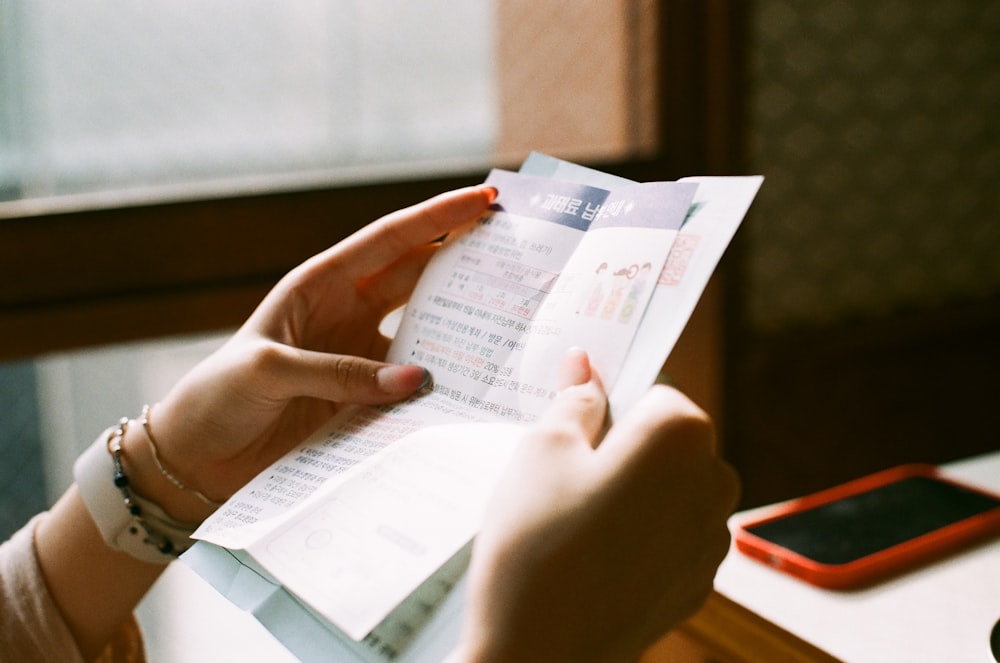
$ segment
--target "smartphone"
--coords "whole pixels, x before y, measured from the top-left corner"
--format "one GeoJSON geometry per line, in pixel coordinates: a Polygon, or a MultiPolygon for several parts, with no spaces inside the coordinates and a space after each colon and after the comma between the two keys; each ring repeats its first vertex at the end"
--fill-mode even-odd
{"type": "Polygon", "coordinates": [[[738,525],[733,536],[738,551],[816,586],[834,589],[854,589],[888,578],[983,538],[1000,533],[1000,496],[944,477],[934,465],[908,464],[883,471],[779,505],[760,517],[738,525]]]}

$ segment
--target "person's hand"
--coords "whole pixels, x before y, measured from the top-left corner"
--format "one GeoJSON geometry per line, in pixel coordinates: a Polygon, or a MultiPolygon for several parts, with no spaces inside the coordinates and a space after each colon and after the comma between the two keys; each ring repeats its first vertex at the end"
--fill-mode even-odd
{"type": "Polygon", "coordinates": [[[406,301],[427,261],[436,249],[435,240],[482,215],[497,194],[493,188],[482,186],[452,192],[384,217],[293,270],[270,292],[250,318],[223,347],[201,363],[152,409],[150,420],[164,462],[178,477],[215,500],[229,496],[269,464],[293,447],[347,403],[376,404],[396,401],[415,393],[429,377],[424,368],[383,364],[389,341],[378,332],[378,325],[388,313],[406,301]]]}
{"type": "Polygon", "coordinates": [[[696,610],[709,594],[716,569],[728,550],[729,534],[725,520],[735,504],[738,486],[734,472],[715,454],[713,429],[709,417],[679,392],[666,386],[656,386],[605,434],[606,396],[583,351],[571,351],[561,368],[563,389],[550,409],[524,439],[493,498],[474,546],[470,572],[469,601],[462,641],[452,661],[586,662],[633,661],[653,642],[696,610]]]}

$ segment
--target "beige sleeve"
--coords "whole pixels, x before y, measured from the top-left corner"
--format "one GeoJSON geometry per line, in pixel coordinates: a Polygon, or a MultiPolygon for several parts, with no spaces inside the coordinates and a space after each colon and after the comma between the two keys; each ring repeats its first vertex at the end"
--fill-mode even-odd
{"type": "MultiPolygon", "coordinates": [[[[83,663],[81,655],[67,626],[45,583],[34,546],[34,532],[38,523],[46,514],[39,514],[0,547],[0,650],[5,658],[25,663],[60,661],[71,663],[83,663]]],[[[138,662],[144,660],[141,634],[133,620],[124,624],[117,637],[102,654],[99,660],[106,661],[138,662]]]]}

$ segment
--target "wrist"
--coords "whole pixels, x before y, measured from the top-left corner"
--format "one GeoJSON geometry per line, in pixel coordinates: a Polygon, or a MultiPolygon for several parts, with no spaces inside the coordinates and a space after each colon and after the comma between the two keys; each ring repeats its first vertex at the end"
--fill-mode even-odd
{"type": "Polygon", "coordinates": [[[157,564],[166,563],[191,546],[190,537],[200,521],[182,521],[166,512],[161,506],[142,496],[135,490],[124,464],[125,451],[122,444],[129,425],[125,418],[116,426],[109,428],[83,452],[74,465],[74,475],[80,499],[108,548],[121,551],[141,561],[157,564]]]}
{"type": "Polygon", "coordinates": [[[162,469],[163,465],[158,456],[157,448],[150,440],[146,431],[140,421],[132,421],[126,429],[121,443],[123,452],[122,462],[132,488],[140,496],[158,505],[171,517],[184,522],[199,523],[213,513],[217,505],[207,503],[195,493],[175,484],[162,469]]]}

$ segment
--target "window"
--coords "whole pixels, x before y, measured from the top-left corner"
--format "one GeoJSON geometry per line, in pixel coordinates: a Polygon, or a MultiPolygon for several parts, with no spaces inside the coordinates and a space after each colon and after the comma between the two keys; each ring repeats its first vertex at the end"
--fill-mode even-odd
{"type": "Polygon", "coordinates": [[[495,115],[490,2],[385,3],[342,0],[284,3],[273,0],[215,0],[189,5],[157,0],[139,5],[104,2],[79,4],[45,1],[26,4],[5,0],[3,67],[5,73],[0,191],[8,198],[32,198],[157,187],[159,197],[241,188],[240,181],[269,179],[271,189],[290,176],[348,180],[369,174],[365,167],[377,165],[384,171],[418,168],[412,163],[454,159],[485,163],[494,141],[495,115]]]}
{"type": "MultiPolygon", "coordinates": [[[[180,10],[167,2],[152,5],[168,15],[160,23],[111,3],[88,3],[86,10],[53,2],[25,3],[2,0],[4,72],[24,58],[17,49],[29,36],[65,23],[70,30],[90,12],[114,21],[135,18],[135,28],[78,28],[101,36],[100,54],[112,64],[124,51],[110,45],[115,34],[130,42],[161,39],[184,54],[172,76],[147,54],[148,65],[130,70],[158,72],[159,80],[136,75],[120,81],[119,96],[164,100],[162,89],[175,84],[182,90],[213,88],[202,69],[221,57],[194,57],[221,52],[217,43],[237,31],[252,32],[243,15],[255,12],[288,42],[301,29],[302,52],[325,47],[311,22],[333,21],[335,6],[369,24],[373,40],[417,25],[415,15],[439,23],[477,8],[459,26],[467,38],[455,44],[491,45],[488,54],[441,55],[434,40],[423,57],[404,57],[394,39],[354,49],[377,60],[393,82],[423,62],[464,59],[486,68],[480,82],[461,93],[491,98],[492,107],[468,123],[492,124],[492,130],[452,142],[450,156],[434,152],[441,145],[423,130],[441,118],[413,120],[413,141],[396,153],[405,168],[374,167],[379,148],[360,149],[350,178],[318,163],[303,135],[320,135],[321,100],[299,109],[274,99],[259,102],[300,118],[298,139],[290,128],[251,136],[241,145],[236,127],[212,134],[238,103],[220,92],[221,107],[195,97],[187,102],[210,116],[182,146],[174,139],[185,126],[175,116],[160,110],[171,128],[150,128],[148,117],[137,121],[139,138],[87,139],[71,119],[58,121],[61,140],[34,135],[29,142],[48,145],[46,163],[67,164],[63,175],[13,176],[13,161],[25,159],[23,150],[8,150],[14,141],[26,141],[15,125],[16,109],[28,99],[12,91],[47,85],[5,74],[1,81],[4,153],[3,175],[9,198],[27,192],[73,191],[80,195],[38,197],[0,202],[0,326],[5,337],[1,357],[17,357],[55,349],[227,327],[244,318],[270,285],[290,267],[383,213],[456,186],[480,181],[489,165],[513,166],[532,148],[607,167],[642,180],[727,169],[730,159],[729,92],[734,48],[729,4],[624,0],[605,3],[537,3],[532,0],[495,0],[490,4],[423,0],[400,19],[367,2],[281,4],[264,2],[199,3],[199,15],[217,22],[190,29],[205,45],[180,44],[162,25],[181,26],[180,10]],[[155,168],[167,168],[173,189],[122,190],[129,177],[142,186],[155,168]],[[234,167],[200,162],[193,155],[220,155],[240,155],[234,167]],[[143,155],[142,139],[169,159],[157,167],[143,155]],[[88,158],[110,174],[99,182],[89,173],[88,158]],[[129,156],[129,169],[117,166],[114,148],[129,156]],[[279,168],[263,175],[264,157],[272,158],[279,168]],[[247,176],[242,179],[213,180],[219,172],[247,176]],[[98,193],[83,193],[104,182],[113,186],[98,193]]],[[[327,72],[273,64],[261,65],[276,77],[272,87],[296,95],[325,79],[327,72]]],[[[386,92],[397,86],[361,80],[356,86],[389,121],[380,129],[365,119],[366,138],[400,129],[386,92]]],[[[240,73],[239,60],[225,65],[240,82],[262,72],[258,68],[240,73]]],[[[425,97],[448,96],[437,85],[416,90],[425,97]]],[[[78,105],[86,105],[88,85],[75,85],[78,105]]],[[[255,110],[243,118],[247,127],[266,114],[255,110]]],[[[460,124],[448,119],[449,136],[456,138],[460,124]]],[[[251,49],[260,60],[267,49],[259,45],[251,49]]],[[[98,125],[110,136],[116,128],[105,122],[98,125]]],[[[70,52],[78,60],[89,57],[82,50],[70,52]]]]}

